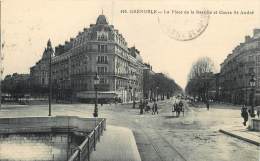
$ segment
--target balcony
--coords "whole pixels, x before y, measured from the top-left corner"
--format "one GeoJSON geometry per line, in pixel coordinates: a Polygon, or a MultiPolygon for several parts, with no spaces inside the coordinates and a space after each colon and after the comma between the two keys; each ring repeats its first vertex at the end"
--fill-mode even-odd
{"type": "Polygon", "coordinates": [[[104,62],[98,61],[95,63],[100,64],[108,64],[108,61],[102,61],[104,62]]]}
{"type": "Polygon", "coordinates": [[[110,85],[108,84],[99,84],[96,86],[98,91],[109,91],[110,89],[110,85]]]}
{"type": "Polygon", "coordinates": [[[246,62],[245,61],[245,65],[251,66],[252,64],[252,66],[255,65],[256,61],[255,60],[251,60],[246,62]]]}
{"type": "MultiPolygon", "coordinates": [[[[103,76],[116,76],[128,78],[130,79],[130,74],[126,74],[113,72],[106,72],[102,73],[98,73],[98,75],[103,76]]],[[[88,76],[95,76],[96,72],[81,72],[83,73],[76,74],[72,74],[71,77],[75,77],[88,76]]]]}

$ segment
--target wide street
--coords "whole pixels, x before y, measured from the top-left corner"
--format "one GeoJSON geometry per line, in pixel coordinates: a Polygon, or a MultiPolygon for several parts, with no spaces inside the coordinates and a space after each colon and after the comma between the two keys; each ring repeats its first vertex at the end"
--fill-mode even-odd
{"type": "MultiPolygon", "coordinates": [[[[243,141],[218,132],[220,128],[238,127],[242,126],[242,120],[240,116],[240,109],[233,106],[225,105],[215,105],[208,111],[204,108],[186,107],[186,112],[184,118],[182,115],[178,118],[172,115],[171,109],[173,100],[167,100],[159,103],[159,115],[152,115],[151,112],[143,115],[139,115],[139,109],[133,109],[131,105],[123,105],[119,104],[115,105],[107,105],[99,106],[99,117],[107,118],[107,124],[127,127],[133,130],[141,157],[143,161],[227,161],[258,161],[259,157],[259,148],[256,146],[243,141]]],[[[3,105],[0,113],[0,117],[44,116],[48,115],[48,105],[3,105]]],[[[52,104],[52,115],[74,115],[84,117],[92,117],[93,109],[94,105],[78,104],[52,104]]]]}

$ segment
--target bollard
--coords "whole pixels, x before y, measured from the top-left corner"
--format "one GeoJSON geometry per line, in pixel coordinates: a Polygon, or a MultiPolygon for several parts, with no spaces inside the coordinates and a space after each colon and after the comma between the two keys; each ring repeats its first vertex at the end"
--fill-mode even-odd
{"type": "Polygon", "coordinates": [[[100,143],[100,126],[98,126],[98,140],[100,143]]]}
{"type": "Polygon", "coordinates": [[[94,152],[96,149],[96,130],[94,128],[94,152]]]}
{"type": "Polygon", "coordinates": [[[81,150],[78,146],[79,153],[78,154],[78,161],[81,161],[81,150]]]}
{"type": "Polygon", "coordinates": [[[88,139],[88,143],[87,141],[88,147],[87,146],[88,149],[88,156],[87,157],[88,161],[90,161],[90,137],[88,136],[87,135],[88,139]]]}

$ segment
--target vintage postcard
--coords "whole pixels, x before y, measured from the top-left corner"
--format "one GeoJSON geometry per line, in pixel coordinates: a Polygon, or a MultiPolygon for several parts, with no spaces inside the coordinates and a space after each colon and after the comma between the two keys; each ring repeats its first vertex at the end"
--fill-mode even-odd
{"type": "Polygon", "coordinates": [[[260,4],[260,0],[140,0],[1,0],[0,5],[1,32],[0,41],[0,161],[260,161],[260,4]]]}

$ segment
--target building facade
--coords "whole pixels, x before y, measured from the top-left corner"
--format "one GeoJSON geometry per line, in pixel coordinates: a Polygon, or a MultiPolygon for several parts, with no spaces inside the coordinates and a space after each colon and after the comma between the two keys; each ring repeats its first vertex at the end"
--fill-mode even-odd
{"type": "Polygon", "coordinates": [[[49,64],[49,56],[47,52],[46,47],[42,55],[42,57],[34,66],[30,68],[30,72],[31,82],[32,85],[39,85],[43,87],[47,87],[48,86],[49,76],[48,78],[49,64]]]}
{"type": "Polygon", "coordinates": [[[252,103],[252,97],[255,96],[255,103],[260,106],[260,29],[253,29],[253,37],[245,36],[245,41],[237,46],[227,57],[221,65],[221,69],[219,77],[219,85],[220,83],[219,91],[221,100],[232,103],[237,104],[248,104],[248,105],[252,103]],[[251,87],[249,81],[254,79],[256,84],[255,87],[251,87]]]}
{"type": "MultiPolygon", "coordinates": [[[[134,96],[137,100],[143,97],[143,71],[144,65],[139,50],[134,47],[129,47],[123,35],[112,25],[110,25],[104,15],[99,15],[96,21],[96,24],[90,24],[89,28],[85,28],[74,38],[70,38],[70,40],[65,42],[65,44],[56,46],[55,49],[54,55],[52,55],[52,75],[53,87],[64,94],[64,90],[70,91],[72,95],[81,100],[89,101],[94,99],[94,78],[97,73],[100,78],[100,82],[98,88],[99,93],[98,96],[101,99],[112,99],[117,98],[123,102],[132,101],[134,96]]],[[[45,86],[48,85],[48,61],[49,57],[47,52],[45,50],[41,59],[31,69],[30,74],[34,83],[45,86]]]]}

